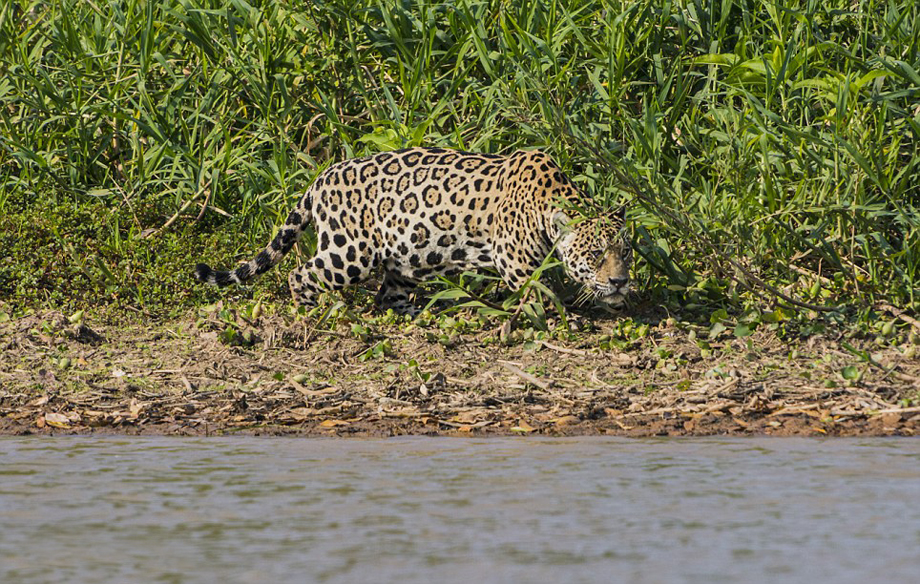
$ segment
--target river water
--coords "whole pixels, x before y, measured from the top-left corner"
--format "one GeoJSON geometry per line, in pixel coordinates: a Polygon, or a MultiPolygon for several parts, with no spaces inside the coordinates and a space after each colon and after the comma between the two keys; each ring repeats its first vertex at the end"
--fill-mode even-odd
{"type": "Polygon", "coordinates": [[[486,583],[561,582],[712,583],[723,582],[920,582],[920,439],[699,439],[641,440],[594,438],[568,439],[432,439],[346,440],[286,438],[164,438],[33,437],[0,439],[0,582],[199,582],[486,583]]]}

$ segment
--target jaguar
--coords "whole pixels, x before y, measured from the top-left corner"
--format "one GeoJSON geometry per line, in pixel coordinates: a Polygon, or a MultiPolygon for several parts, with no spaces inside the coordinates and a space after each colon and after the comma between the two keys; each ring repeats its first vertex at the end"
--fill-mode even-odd
{"type": "Polygon", "coordinates": [[[521,288],[552,252],[558,257],[569,276],[582,285],[586,294],[614,307],[622,305],[630,291],[631,248],[624,230],[625,206],[616,212],[591,216],[573,210],[583,201],[576,187],[549,155],[539,150],[520,150],[508,155],[473,153],[447,149],[421,147],[380,153],[334,164],[318,175],[269,244],[251,260],[230,271],[215,270],[205,264],[197,264],[194,274],[199,281],[218,286],[243,283],[269,270],[288,253],[311,223],[317,238],[316,254],[289,274],[289,287],[296,304],[312,308],[321,292],[358,284],[383,270],[375,301],[379,308],[405,314],[419,313],[411,298],[418,283],[439,275],[450,276],[469,270],[493,267],[512,290],[521,288]]]}

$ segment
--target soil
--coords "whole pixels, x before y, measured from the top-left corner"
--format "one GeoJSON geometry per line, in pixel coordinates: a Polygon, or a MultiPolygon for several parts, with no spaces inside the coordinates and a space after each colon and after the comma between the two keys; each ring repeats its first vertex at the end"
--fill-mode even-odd
{"type": "Polygon", "coordinates": [[[220,333],[227,327],[216,316],[128,325],[87,322],[73,325],[60,313],[42,312],[0,323],[0,434],[97,434],[190,435],[235,434],[332,436],[457,435],[610,435],[633,436],[738,435],[824,436],[917,435],[920,431],[920,361],[909,347],[880,346],[874,339],[836,339],[829,335],[790,340],[762,327],[746,338],[737,339],[729,331],[709,341],[710,350],[700,349],[689,327],[648,314],[638,318],[650,324],[647,335],[610,349],[608,339],[617,332],[615,319],[590,322],[593,330],[575,335],[576,341],[489,342],[501,334],[498,330],[442,337],[437,327],[382,326],[372,338],[358,339],[347,325],[325,332],[306,322],[273,315],[243,322],[236,339],[249,338],[249,346],[228,344],[220,333]]]}

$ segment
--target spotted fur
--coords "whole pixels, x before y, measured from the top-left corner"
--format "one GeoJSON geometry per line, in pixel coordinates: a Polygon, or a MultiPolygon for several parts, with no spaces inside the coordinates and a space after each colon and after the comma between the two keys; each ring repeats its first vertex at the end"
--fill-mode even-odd
{"type": "Polygon", "coordinates": [[[630,247],[622,236],[623,215],[573,221],[559,206],[579,201],[578,191],[548,155],[539,151],[519,151],[509,156],[469,153],[438,148],[414,148],[382,153],[333,165],[316,178],[274,239],[254,259],[232,271],[217,271],[199,263],[194,273],[200,281],[220,286],[244,282],[268,270],[292,248],[310,222],[318,236],[317,253],[289,276],[291,293],[298,305],[313,306],[322,289],[334,290],[360,283],[382,268],[383,279],[375,300],[382,309],[391,308],[402,313],[416,313],[409,297],[417,283],[438,275],[450,275],[477,268],[494,267],[511,289],[519,289],[554,249],[570,275],[590,293],[608,304],[620,305],[629,291],[630,247]]]}

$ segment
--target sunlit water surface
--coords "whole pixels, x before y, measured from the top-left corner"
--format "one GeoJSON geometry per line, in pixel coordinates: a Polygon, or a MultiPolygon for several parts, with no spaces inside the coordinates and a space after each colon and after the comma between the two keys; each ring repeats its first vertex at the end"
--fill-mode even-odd
{"type": "Polygon", "coordinates": [[[203,439],[157,438],[0,438],[0,582],[346,582],[350,583],[687,582],[920,582],[920,441],[911,439],[737,439],[634,440],[620,439],[429,439],[352,440],[237,438],[203,439]]]}

